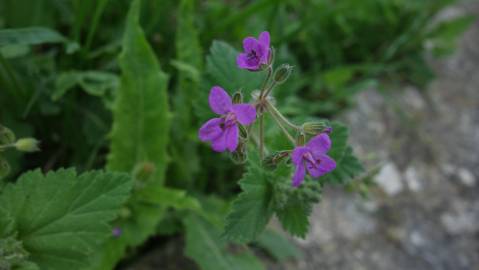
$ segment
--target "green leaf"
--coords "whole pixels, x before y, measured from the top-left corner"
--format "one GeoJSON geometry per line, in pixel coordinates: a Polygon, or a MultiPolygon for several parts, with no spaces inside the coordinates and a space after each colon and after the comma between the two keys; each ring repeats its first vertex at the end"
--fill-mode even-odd
{"type": "Polygon", "coordinates": [[[67,44],[67,48],[68,52],[73,52],[78,48],[78,44],[74,43],[70,43],[66,38],[57,32],[51,29],[43,27],[31,27],[27,28],[7,29],[0,30],[0,47],[9,46],[36,45],[48,43],[63,43],[67,44]]]}
{"type": "Polygon", "coordinates": [[[303,201],[298,194],[293,194],[289,196],[289,197],[285,205],[280,209],[276,209],[276,214],[284,229],[293,235],[304,239],[309,229],[309,216],[312,210],[312,203],[303,201]]]}
{"type": "Polygon", "coordinates": [[[206,79],[203,81],[202,90],[198,96],[196,104],[197,106],[196,111],[201,120],[205,120],[212,115],[208,105],[208,97],[211,87],[216,85],[220,86],[231,95],[238,90],[242,89],[246,102],[250,99],[253,90],[259,89],[266,75],[265,72],[253,72],[238,68],[236,61],[237,56],[240,52],[225,42],[219,41],[213,41],[209,54],[206,60],[206,79]]]}
{"type": "MultiPolygon", "coordinates": [[[[150,189],[156,190],[164,184],[167,161],[167,149],[170,121],[168,106],[167,88],[168,78],[162,71],[154,53],[148,43],[140,26],[139,20],[141,3],[137,0],[132,2],[127,18],[126,26],[119,63],[122,72],[121,85],[116,97],[113,113],[114,120],[111,135],[111,146],[107,166],[108,170],[132,172],[138,164],[152,163],[153,169],[151,174],[146,181],[137,181],[137,188],[127,205],[128,217],[118,220],[115,224],[123,230],[122,237],[111,239],[105,249],[106,253],[99,255],[99,262],[96,269],[111,269],[123,255],[127,247],[133,247],[141,243],[154,233],[157,226],[164,214],[166,207],[142,201],[142,193],[151,193],[150,189]]],[[[150,194],[153,198],[156,194],[150,194]]]]}
{"type": "Polygon", "coordinates": [[[126,28],[123,40],[123,50],[120,56],[119,61],[122,73],[121,86],[118,92],[113,112],[114,120],[111,135],[111,149],[108,158],[107,169],[130,172],[139,162],[153,162],[156,171],[152,177],[157,184],[163,184],[167,160],[166,151],[170,123],[168,106],[167,89],[168,76],[162,71],[154,53],[148,43],[139,24],[140,1],[136,0],[132,4],[128,15],[126,28]]]}
{"type": "Polygon", "coordinates": [[[247,171],[239,182],[242,191],[232,204],[231,209],[226,219],[224,235],[228,239],[236,241],[241,243],[251,241],[257,238],[263,231],[265,227],[274,213],[273,193],[273,189],[270,181],[275,181],[282,177],[287,176],[290,172],[290,168],[284,165],[279,167],[274,171],[265,170],[261,165],[261,161],[256,153],[251,153],[248,162],[247,171]]]}
{"type": "Polygon", "coordinates": [[[196,0],[181,0],[178,12],[178,23],[176,31],[176,53],[177,61],[173,60],[171,64],[178,69],[178,81],[174,98],[174,119],[172,127],[173,143],[171,144],[173,165],[171,168],[174,178],[178,179],[175,184],[182,187],[189,187],[194,180],[194,177],[200,168],[197,152],[196,135],[196,124],[193,112],[193,101],[198,97],[200,84],[200,73],[203,67],[203,57],[198,32],[198,27],[194,24],[196,0]],[[186,158],[190,162],[183,162],[186,158]]]}
{"type": "Polygon", "coordinates": [[[460,16],[460,17],[440,23],[428,34],[428,41],[432,44],[434,53],[439,56],[444,55],[453,51],[454,47],[456,46],[457,38],[461,35],[470,27],[472,23],[476,21],[476,16],[460,16]]]}
{"type": "Polygon", "coordinates": [[[189,215],[184,220],[186,231],[186,242],[185,255],[192,259],[204,270],[260,270],[265,268],[258,259],[247,250],[239,254],[231,255],[227,250],[227,244],[220,236],[220,230],[211,224],[208,223],[203,219],[194,215],[189,215]]]}
{"type": "Polygon", "coordinates": [[[349,134],[348,128],[344,125],[338,122],[332,122],[332,132],[330,136],[332,142],[332,146],[328,154],[331,157],[337,162],[341,160],[345,151],[347,146],[347,142],[349,134]]]}
{"type": "Polygon", "coordinates": [[[118,86],[118,77],[114,74],[106,72],[98,71],[70,71],[59,74],[56,80],[55,88],[51,96],[53,100],[57,100],[66,94],[67,91],[78,85],[87,93],[94,96],[101,96],[105,95],[107,91],[111,91],[115,90],[118,86]]]}
{"type": "Polygon", "coordinates": [[[240,52],[235,49],[225,42],[219,41],[214,41],[210,49],[210,53],[207,57],[207,63],[206,70],[210,83],[209,87],[214,85],[218,85],[222,87],[231,94],[237,90],[242,89],[244,92],[246,97],[249,97],[251,92],[256,89],[259,89],[265,77],[265,72],[253,72],[239,68],[236,63],[236,58],[240,52]]]}
{"type": "Polygon", "coordinates": [[[352,180],[357,176],[364,172],[364,168],[360,161],[354,156],[352,148],[348,145],[342,159],[337,163],[336,169],[329,174],[325,176],[326,181],[331,183],[335,183],[344,184],[352,180]]]}
{"type": "Polygon", "coordinates": [[[29,259],[43,269],[80,269],[89,265],[89,259],[92,254],[99,251],[100,246],[111,234],[111,228],[108,224],[116,215],[120,207],[129,196],[132,184],[131,178],[125,174],[97,171],[85,173],[78,176],[74,170],[61,170],[43,175],[39,170],[26,173],[21,176],[15,184],[10,184],[5,188],[0,196],[0,204],[4,209],[14,219],[14,227],[12,231],[16,232],[18,240],[22,241],[24,249],[30,254],[29,259]]]}
{"type": "Polygon", "coordinates": [[[293,244],[281,234],[272,230],[265,230],[260,236],[257,241],[257,244],[267,252],[274,258],[278,261],[283,261],[288,259],[301,258],[301,251],[293,244]]]}

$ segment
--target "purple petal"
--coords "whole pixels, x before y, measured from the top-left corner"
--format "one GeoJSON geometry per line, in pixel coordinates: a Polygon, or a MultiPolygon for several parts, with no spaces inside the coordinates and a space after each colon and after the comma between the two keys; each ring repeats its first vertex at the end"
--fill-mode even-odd
{"type": "Polygon", "coordinates": [[[247,69],[252,68],[248,65],[247,60],[247,55],[244,53],[240,53],[237,57],[237,63],[238,67],[243,69],[247,69]]]}
{"type": "Polygon", "coordinates": [[[247,104],[235,104],[232,106],[232,110],[235,114],[239,123],[243,125],[248,125],[252,123],[253,123],[256,118],[256,110],[253,105],[247,104]]]}
{"type": "Polygon", "coordinates": [[[238,130],[239,130],[237,125],[234,125],[225,130],[226,142],[227,149],[231,152],[235,151],[238,145],[238,130]]]}
{"type": "Polygon", "coordinates": [[[312,149],[311,150],[315,158],[320,155],[323,154],[327,153],[331,147],[331,141],[328,135],[324,133],[321,133],[310,140],[307,144],[307,146],[312,149]]]}
{"type": "Polygon", "coordinates": [[[296,167],[296,169],[292,179],[292,185],[293,187],[297,187],[303,182],[305,175],[305,167],[303,163],[301,161],[296,167]]]}
{"type": "Polygon", "coordinates": [[[227,136],[226,132],[223,132],[220,136],[212,140],[212,149],[217,152],[224,152],[227,148],[227,136]]]}
{"type": "Polygon", "coordinates": [[[212,111],[218,114],[224,114],[228,113],[231,109],[232,103],[231,99],[227,92],[222,88],[218,86],[213,86],[210,92],[209,99],[209,104],[212,111]]]}
{"type": "Polygon", "coordinates": [[[210,141],[215,139],[219,137],[223,132],[221,128],[221,124],[224,123],[224,119],[220,118],[213,118],[206,122],[199,130],[199,137],[201,141],[210,141]]]}
{"type": "Polygon", "coordinates": [[[336,162],[328,156],[326,155],[321,155],[316,163],[307,162],[307,168],[310,175],[315,178],[319,177],[326,174],[330,172],[336,168],[336,162]]]}
{"type": "Polygon", "coordinates": [[[252,37],[248,37],[243,40],[243,48],[246,53],[247,53],[253,50],[257,47],[259,41],[252,37]]]}
{"type": "Polygon", "coordinates": [[[301,146],[297,146],[292,153],[292,160],[293,164],[297,165],[302,164],[304,154],[305,154],[310,151],[308,147],[301,146]]]}
{"type": "Polygon", "coordinates": [[[264,48],[268,48],[269,50],[270,44],[270,36],[269,32],[265,31],[261,33],[260,32],[259,38],[259,42],[264,48]]]}

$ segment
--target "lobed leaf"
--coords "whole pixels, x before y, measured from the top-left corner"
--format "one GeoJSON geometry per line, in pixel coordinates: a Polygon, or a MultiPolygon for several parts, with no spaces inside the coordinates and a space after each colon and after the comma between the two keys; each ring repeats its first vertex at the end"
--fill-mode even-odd
{"type": "MultiPolygon", "coordinates": [[[[38,265],[42,269],[80,269],[89,265],[89,258],[94,252],[98,252],[101,245],[111,234],[111,228],[107,223],[115,218],[120,207],[128,198],[132,185],[131,178],[126,174],[96,171],[85,173],[78,176],[73,169],[50,172],[43,176],[39,170],[26,173],[21,176],[15,184],[10,184],[5,188],[0,196],[0,204],[13,220],[13,228],[6,231],[11,235],[15,231],[17,240],[22,241],[24,249],[30,254],[29,260],[38,265]]],[[[1,225],[5,224],[2,216],[1,225]]]]}

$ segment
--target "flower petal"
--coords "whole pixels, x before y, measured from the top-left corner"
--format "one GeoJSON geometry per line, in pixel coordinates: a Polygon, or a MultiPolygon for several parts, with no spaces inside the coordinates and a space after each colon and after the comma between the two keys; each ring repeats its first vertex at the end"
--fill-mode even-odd
{"type": "Polygon", "coordinates": [[[248,65],[247,60],[248,59],[246,53],[240,53],[237,57],[236,62],[237,60],[237,65],[238,67],[243,69],[247,69],[252,68],[248,65]]]}
{"type": "Polygon", "coordinates": [[[311,150],[307,147],[303,146],[298,146],[293,150],[292,155],[291,154],[293,164],[297,165],[302,164],[304,154],[311,150]]]}
{"type": "Polygon", "coordinates": [[[258,43],[258,40],[256,38],[250,37],[246,37],[243,41],[243,48],[246,53],[247,53],[253,50],[257,47],[258,43]]]}
{"type": "Polygon", "coordinates": [[[235,104],[232,106],[232,110],[235,114],[239,123],[243,125],[248,125],[254,122],[256,118],[256,110],[253,105],[247,104],[235,104]]]}
{"type": "Polygon", "coordinates": [[[232,104],[231,98],[230,97],[226,91],[222,88],[218,86],[214,86],[213,88],[212,86],[209,96],[209,104],[212,111],[218,114],[225,114],[229,112],[231,108],[232,104]]]}
{"type": "Polygon", "coordinates": [[[224,119],[220,118],[213,118],[206,122],[199,130],[199,137],[201,141],[210,141],[215,139],[219,137],[223,132],[221,126],[222,123],[224,123],[224,119]]]}
{"type": "Polygon", "coordinates": [[[236,124],[232,126],[225,130],[226,142],[227,149],[231,152],[235,151],[238,145],[238,141],[239,137],[238,136],[239,130],[237,125],[236,124]]]}
{"type": "Polygon", "coordinates": [[[328,135],[324,133],[321,133],[310,140],[307,144],[308,147],[311,148],[314,157],[317,158],[319,155],[327,153],[330,150],[331,146],[331,141],[328,135]]]}
{"type": "Polygon", "coordinates": [[[319,177],[326,174],[330,172],[336,168],[336,162],[328,156],[323,154],[319,156],[318,162],[314,163],[314,164],[308,161],[306,165],[307,168],[310,175],[315,178],[319,177]]]}
{"type": "Polygon", "coordinates": [[[265,31],[261,33],[260,32],[259,38],[259,42],[264,48],[268,48],[269,50],[270,44],[270,36],[269,32],[265,31]]]}
{"type": "Polygon", "coordinates": [[[226,141],[227,136],[226,132],[222,132],[222,134],[218,137],[212,140],[212,149],[217,152],[224,152],[227,148],[227,139],[226,141]]]}
{"type": "Polygon", "coordinates": [[[303,181],[306,173],[304,164],[301,161],[296,167],[296,169],[292,179],[292,186],[294,187],[298,187],[303,181]]]}

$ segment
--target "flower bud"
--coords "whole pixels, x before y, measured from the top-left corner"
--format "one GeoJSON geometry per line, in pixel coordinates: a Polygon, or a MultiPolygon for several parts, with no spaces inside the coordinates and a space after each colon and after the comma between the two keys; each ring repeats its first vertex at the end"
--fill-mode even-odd
{"type": "Polygon", "coordinates": [[[248,138],[248,133],[245,127],[241,125],[238,125],[240,133],[240,137],[245,140],[249,139],[248,138]]]}
{"type": "Polygon", "coordinates": [[[38,148],[39,141],[33,138],[20,138],[15,142],[14,146],[18,151],[27,152],[32,152],[39,151],[39,146],[38,148]]]}
{"type": "Polygon", "coordinates": [[[235,92],[232,98],[233,105],[234,104],[244,103],[243,102],[243,95],[241,91],[236,91],[238,92],[235,92]]]}
{"type": "Polygon", "coordinates": [[[263,166],[269,169],[275,169],[278,164],[285,158],[289,156],[289,151],[281,151],[270,154],[263,159],[263,166]]]}
{"type": "Polygon", "coordinates": [[[9,174],[11,168],[10,167],[9,163],[4,158],[0,157],[0,179],[1,179],[9,174]]]}
{"type": "Polygon", "coordinates": [[[286,81],[290,75],[292,71],[293,67],[288,64],[282,64],[281,66],[277,68],[275,72],[273,77],[275,82],[278,84],[280,84],[286,81]]]}
{"type": "Polygon", "coordinates": [[[327,133],[329,134],[332,130],[333,129],[329,126],[329,122],[327,121],[319,121],[317,122],[308,122],[302,125],[302,130],[306,133],[311,135],[315,135],[321,133],[327,133]]]}
{"type": "Polygon", "coordinates": [[[15,141],[15,136],[13,132],[9,129],[1,125],[0,126],[0,144],[6,144],[4,145],[13,144],[15,141]]]}
{"type": "Polygon", "coordinates": [[[301,133],[300,133],[296,139],[296,145],[301,146],[305,144],[305,134],[301,133]]]}
{"type": "Polygon", "coordinates": [[[236,151],[232,152],[230,155],[231,160],[236,164],[243,164],[245,163],[247,159],[247,155],[246,146],[243,142],[240,142],[237,147],[236,151]]]}

